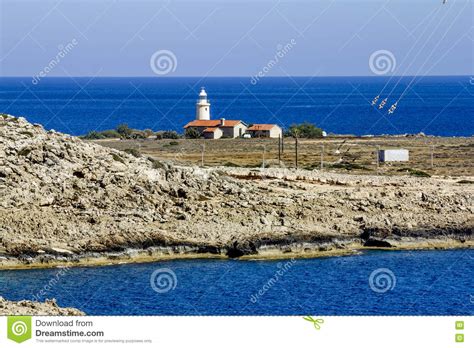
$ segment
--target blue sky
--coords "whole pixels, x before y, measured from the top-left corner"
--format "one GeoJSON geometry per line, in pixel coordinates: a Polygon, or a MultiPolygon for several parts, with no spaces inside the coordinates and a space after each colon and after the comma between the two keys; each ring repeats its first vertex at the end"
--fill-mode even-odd
{"type": "Polygon", "coordinates": [[[172,69],[165,76],[254,76],[263,71],[265,76],[325,76],[376,75],[369,65],[370,57],[376,52],[389,52],[390,68],[387,74],[402,75],[471,75],[473,71],[473,53],[472,4],[467,0],[450,0],[443,6],[442,0],[342,1],[335,0],[315,1],[134,1],[127,0],[45,1],[0,0],[1,8],[0,76],[36,76],[55,60],[53,68],[47,70],[47,76],[156,76],[151,58],[155,52],[171,52],[172,69]],[[68,52],[59,56],[66,46],[71,47],[68,52]]]}

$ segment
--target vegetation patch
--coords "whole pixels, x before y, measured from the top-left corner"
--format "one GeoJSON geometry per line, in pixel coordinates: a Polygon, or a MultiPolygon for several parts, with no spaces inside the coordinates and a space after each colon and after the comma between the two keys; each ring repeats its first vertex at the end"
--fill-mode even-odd
{"type": "Polygon", "coordinates": [[[164,169],[166,168],[164,164],[162,162],[151,157],[148,157],[148,160],[152,163],[152,167],[155,169],[164,169]]]}
{"type": "Polygon", "coordinates": [[[339,162],[341,163],[337,163],[329,164],[328,167],[334,169],[344,169],[348,171],[353,170],[370,170],[370,169],[362,165],[356,164],[357,163],[345,162],[339,162]]]}
{"type": "Polygon", "coordinates": [[[431,177],[431,175],[421,170],[410,168],[401,168],[396,171],[401,172],[405,172],[410,175],[420,177],[431,177]]]}
{"type": "Polygon", "coordinates": [[[157,140],[166,139],[179,139],[181,136],[175,131],[161,131],[156,133],[156,138],[157,140]]]}
{"type": "Polygon", "coordinates": [[[287,132],[286,131],[285,136],[288,136],[300,138],[307,138],[311,139],[316,138],[321,138],[323,135],[323,130],[317,127],[314,124],[307,122],[304,123],[291,125],[287,132]]]}
{"type": "Polygon", "coordinates": [[[32,132],[26,131],[21,131],[20,134],[30,137],[30,138],[34,136],[32,132]]]}
{"type": "Polygon", "coordinates": [[[474,184],[474,181],[470,180],[464,180],[464,179],[457,182],[459,184],[474,184]]]}
{"type": "Polygon", "coordinates": [[[19,156],[26,156],[31,153],[31,149],[29,148],[25,148],[21,149],[18,153],[19,156]]]}
{"type": "Polygon", "coordinates": [[[122,150],[125,152],[132,155],[133,156],[137,158],[141,157],[141,154],[139,150],[131,148],[127,148],[129,149],[122,150]]]}
{"type": "Polygon", "coordinates": [[[122,163],[125,164],[125,162],[122,157],[121,157],[118,155],[114,153],[113,152],[112,157],[114,160],[122,163]]]}

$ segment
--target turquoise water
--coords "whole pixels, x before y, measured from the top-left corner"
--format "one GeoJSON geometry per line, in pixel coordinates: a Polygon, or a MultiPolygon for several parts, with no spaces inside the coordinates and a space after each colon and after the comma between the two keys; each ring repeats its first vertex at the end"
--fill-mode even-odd
{"type": "Polygon", "coordinates": [[[61,306],[71,306],[79,308],[89,314],[102,315],[301,315],[310,313],[324,315],[474,315],[474,250],[456,250],[452,251],[437,251],[369,252],[359,255],[341,257],[271,261],[207,260],[186,260],[89,268],[83,267],[61,271],[57,269],[39,270],[0,271],[0,295],[12,300],[30,298],[43,292],[39,299],[56,298],[61,306]],[[153,275],[155,271],[170,274],[171,283],[160,283],[153,275]],[[152,288],[151,278],[156,289],[168,292],[157,292],[152,288]]]}
{"type": "Polygon", "coordinates": [[[0,78],[0,112],[26,116],[29,121],[41,123],[48,129],[53,129],[75,135],[85,134],[90,131],[114,128],[121,123],[127,123],[132,127],[141,129],[150,128],[154,130],[167,129],[182,131],[184,125],[195,117],[195,102],[201,86],[205,86],[211,102],[211,114],[213,118],[241,119],[249,123],[277,123],[284,127],[306,121],[315,123],[327,131],[342,134],[398,134],[423,132],[427,134],[450,136],[470,136],[474,134],[474,85],[468,76],[448,77],[416,77],[392,78],[391,83],[387,77],[323,77],[265,78],[253,86],[249,78],[95,78],[45,78],[37,85],[33,85],[30,78],[0,78]],[[371,101],[380,93],[379,102],[387,97],[387,107],[382,110],[371,106],[371,101]],[[391,104],[398,100],[406,90],[394,114],[390,115],[386,112],[391,104]]]}

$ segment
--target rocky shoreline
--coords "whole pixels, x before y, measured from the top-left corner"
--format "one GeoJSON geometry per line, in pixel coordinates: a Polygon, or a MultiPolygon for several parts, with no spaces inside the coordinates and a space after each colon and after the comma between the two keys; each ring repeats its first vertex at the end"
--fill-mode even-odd
{"type": "Polygon", "coordinates": [[[35,316],[42,315],[67,316],[82,316],[86,314],[78,309],[72,308],[62,308],[58,306],[55,300],[47,300],[43,303],[25,300],[19,301],[8,301],[0,296],[0,316],[9,315],[37,315],[35,316]]]}
{"type": "Polygon", "coordinates": [[[75,137],[44,129],[21,118],[4,115],[0,117],[0,255],[0,269],[44,267],[63,265],[101,265],[129,262],[143,262],[175,258],[266,258],[331,256],[357,252],[364,249],[379,248],[391,250],[408,249],[472,248],[474,244],[474,188],[472,177],[466,177],[464,181],[447,177],[419,178],[404,176],[350,175],[280,168],[214,168],[182,167],[147,157],[135,157],[128,153],[85,142],[75,137]]]}

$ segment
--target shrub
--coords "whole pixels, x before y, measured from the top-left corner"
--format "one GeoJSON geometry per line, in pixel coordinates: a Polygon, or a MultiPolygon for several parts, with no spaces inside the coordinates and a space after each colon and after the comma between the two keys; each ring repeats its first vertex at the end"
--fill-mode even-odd
{"type": "Polygon", "coordinates": [[[96,131],[91,131],[82,137],[85,139],[101,139],[105,138],[102,134],[96,131]]]}
{"type": "Polygon", "coordinates": [[[173,141],[169,142],[170,147],[171,146],[174,146],[179,145],[179,142],[175,141],[173,141]]]}
{"type": "Polygon", "coordinates": [[[131,134],[126,138],[131,139],[146,139],[147,136],[146,136],[145,132],[137,130],[132,130],[131,134]]]}
{"type": "Polygon", "coordinates": [[[132,155],[133,156],[139,158],[137,157],[141,157],[141,154],[139,150],[131,148],[127,148],[129,149],[122,150],[125,152],[132,155]]]}
{"type": "Polygon", "coordinates": [[[313,124],[306,122],[304,123],[290,126],[289,130],[286,132],[286,136],[289,136],[301,138],[318,138],[322,137],[323,133],[322,129],[321,129],[317,127],[313,124]]]}
{"type": "Polygon", "coordinates": [[[156,138],[159,139],[179,139],[180,137],[180,135],[175,131],[161,131],[156,133],[156,138]]]}
{"type": "Polygon", "coordinates": [[[147,138],[153,135],[155,133],[150,129],[146,129],[143,131],[145,135],[147,138]]]}
{"type": "Polygon", "coordinates": [[[196,139],[201,138],[201,134],[197,129],[193,128],[188,128],[185,133],[185,137],[191,139],[196,139]]]}
{"type": "Polygon", "coordinates": [[[151,157],[148,157],[148,160],[151,162],[154,169],[165,169],[166,167],[163,163],[158,160],[155,159],[151,157]]]}
{"type": "Polygon", "coordinates": [[[127,124],[119,124],[121,125],[117,126],[116,130],[120,135],[121,137],[126,138],[130,137],[133,131],[127,124]]]}
{"type": "Polygon", "coordinates": [[[116,161],[123,163],[125,163],[123,159],[118,155],[114,153],[112,153],[112,158],[116,161]]]}
{"type": "Polygon", "coordinates": [[[398,172],[406,172],[410,175],[420,177],[431,177],[431,175],[423,171],[411,168],[402,168],[398,169],[398,172]]]}
{"type": "Polygon", "coordinates": [[[120,134],[115,130],[105,130],[103,131],[98,133],[100,134],[105,138],[120,138],[120,134]]]}

